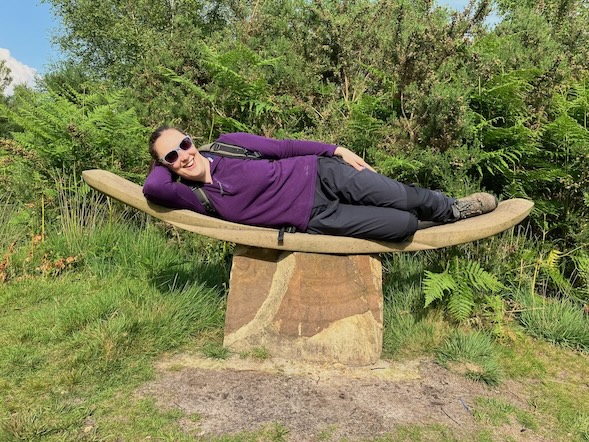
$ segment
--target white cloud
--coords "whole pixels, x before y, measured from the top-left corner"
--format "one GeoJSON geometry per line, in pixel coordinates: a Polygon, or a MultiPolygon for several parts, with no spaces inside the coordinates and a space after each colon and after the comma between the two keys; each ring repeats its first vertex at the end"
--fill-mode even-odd
{"type": "Polygon", "coordinates": [[[14,86],[18,84],[26,84],[34,87],[37,70],[26,65],[11,56],[10,51],[4,48],[0,48],[0,59],[6,61],[6,65],[11,71],[12,82],[3,93],[7,96],[13,94],[14,86]]]}

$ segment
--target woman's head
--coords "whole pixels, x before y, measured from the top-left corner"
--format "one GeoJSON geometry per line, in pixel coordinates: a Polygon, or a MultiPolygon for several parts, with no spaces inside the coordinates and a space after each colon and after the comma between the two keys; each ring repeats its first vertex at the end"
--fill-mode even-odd
{"type": "Polygon", "coordinates": [[[150,137],[149,142],[149,150],[153,159],[166,167],[179,176],[192,181],[200,181],[205,182],[210,175],[210,169],[208,160],[199,153],[189,136],[175,128],[167,126],[162,126],[154,131],[150,137]]]}

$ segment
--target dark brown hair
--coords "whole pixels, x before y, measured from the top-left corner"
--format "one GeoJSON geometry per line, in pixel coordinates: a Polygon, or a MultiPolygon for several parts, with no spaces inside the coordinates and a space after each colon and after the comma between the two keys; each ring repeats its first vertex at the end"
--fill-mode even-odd
{"type": "Polygon", "coordinates": [[[151,135],[149,139],[149,152],[151,156],[155,161],[159,160],[157,152],[155,150],[155,143],[159,137],[160,137],[163,132],[169,129],[173,129],[173,126],[163,125],[159,127],[151,134],[151,135]]]}

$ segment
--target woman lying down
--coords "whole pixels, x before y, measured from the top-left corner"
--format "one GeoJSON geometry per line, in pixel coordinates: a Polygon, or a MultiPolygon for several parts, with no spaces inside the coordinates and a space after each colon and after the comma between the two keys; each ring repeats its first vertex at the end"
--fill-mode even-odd
{"type": "Polygon", "coordinates": [[[379,174],[359,156],[344,147],[313,141],[291,140],[278,140],[245,133],[230,133],[219,136],[218,142],[241,147],[255,153],[255,158],[235,158],[197,151],[190,136],[175,128],[165,126],[156,130],[150,138],[149,147],[154,163],[143,187],[144,197],[153,202],[171,208],[185,209],[216,216],[228,221],[257,226],[279,228],[292,227],[300,232],[346,236],[368,239],[400,242],[411,236],[423,225],[450,223],[492,211],[498,206],[496,197],[487,193],[476,193],[460,199],[453,198],[436,191],[407,185],[379,174]]]}

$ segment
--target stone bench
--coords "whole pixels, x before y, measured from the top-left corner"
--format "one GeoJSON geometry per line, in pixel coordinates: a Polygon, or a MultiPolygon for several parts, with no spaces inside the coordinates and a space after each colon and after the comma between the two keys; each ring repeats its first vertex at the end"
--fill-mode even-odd
{"type": "Polygon", "coordinates": [[[301,233],[285,233],[283,241],[278,242],[278,230],[232,223],[186,210],[173,210],[151,203],[144,198],[141,187],[115,174],[101,170],[83,171],[83,178],[92,188],[135,208],[182,229],[217,239],[236,243],[231,272],[225,324],[224,345],[237,352],[264,346],[272,356],[318,362],[338,362],[348,365],[369,365],[379,360],[382,347],[383,323],[382,271],[379,252],[405,252],[441,248],[469,242],[495,235],[516,225],[528,216],[534,203],[523,199],[513,199],[501,202],[495,211],[478,217],[420,230],[407,241],[401,243],[385,242],[344,237],[301,233]]]}

